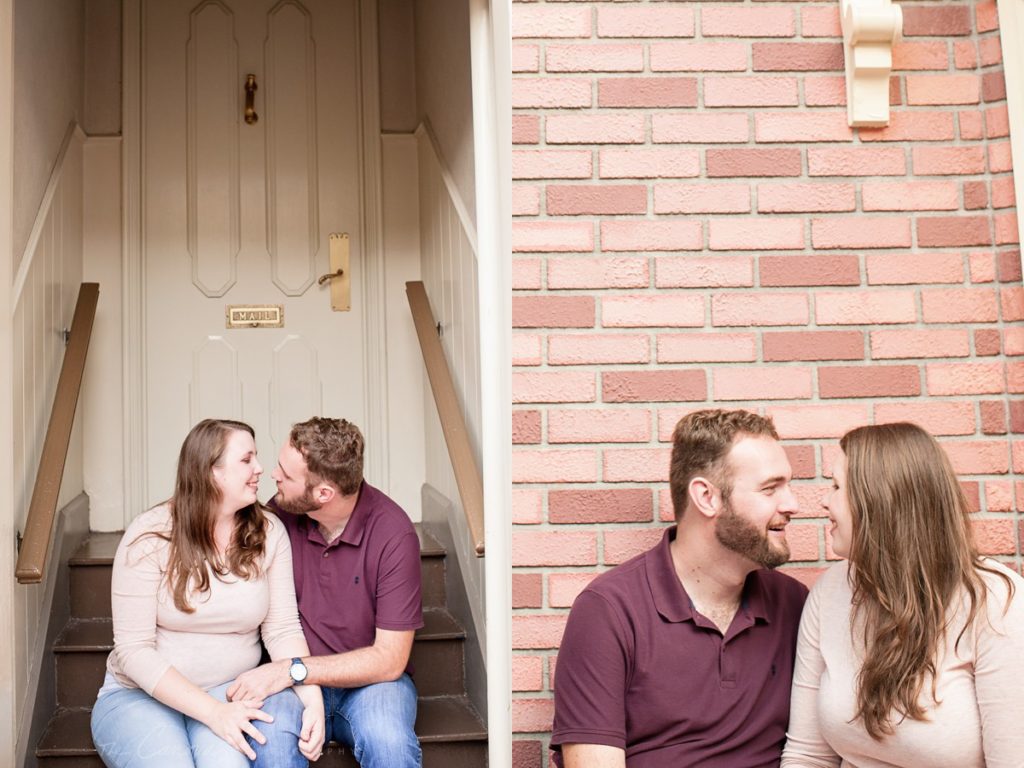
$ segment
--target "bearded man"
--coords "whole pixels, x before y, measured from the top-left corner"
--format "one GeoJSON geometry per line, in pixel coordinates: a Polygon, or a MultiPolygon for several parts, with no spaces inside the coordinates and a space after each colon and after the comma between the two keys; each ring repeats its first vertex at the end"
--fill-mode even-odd
{"type": "MultiPolygon", "coordinates": [[[[239,675],[227,694],[232,700],[263,699],[292,685],[317,684],[323,693],[326,717],[326,738],[350,748],[363,768],[421,768],[421,749],[414,730],[418,698],[409,661],[415,630],[423,626],[419,537],[405,512],[389,497],[363,480],[364,437],[356,426],[344,420],[314,417],[293,427],[272,474],[278,491],[268,506],[281,520],[290,538],[294,580],[300,620],[312,655],[269,663],[239,675]]],[[[273,768],[307,764],[300,754],[283,754],[271,740],[266,745],[252,744],[257,756],[254,768],[273,768]]]]}
{"type": "Polygon", "coordinates": [[[675,427],[670,470],[670,487],[676,522],[656,547],[596,578],[578,597],[571,610],[557,660],[552,745],[556,763],[567,768],[669,768],[680,766],[764,768],[779,766],[789,715],[790,690],[800,615],[807,591],[800,582],[772,570],[789,559],[785,528],[799,508],[791,486],[792,470],[771,420],[745,411],[702,410],[685,416],[675,427]]]}

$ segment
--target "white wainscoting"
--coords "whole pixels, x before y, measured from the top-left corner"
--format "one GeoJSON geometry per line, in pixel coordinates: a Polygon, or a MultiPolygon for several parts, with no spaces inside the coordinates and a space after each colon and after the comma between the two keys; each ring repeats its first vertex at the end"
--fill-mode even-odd
{"type": "MultiPolygon", "coordinates": [[[[13,351],[14,471],[14,526],[22,533],[65,349],[62,330],[70,327],[82,277],[82,194],[84,133],[73,123],[68,129],[14,281],[12,318],[14,337],[13,351]]],[[[45,657],[43,647],[55,572],[51,568],[42,584],[16,587],[14,616],[15,666],[15,716],[17,724],[24,724],[31,715],[40,665],[45,657]]],[[[57,507],[61,508],[83,491],[81,419],[76,418],[57,507]]]]}
{"type": "MultiPolygon", "coordinates": [[[[473,450],[481,467],[481,422],[478,281],[475,227],[427,125],[417,129],[419,170],[420,239],[422,277],[435,319],[441,326],[441,340],[459,398],[473,450]]],[[[464,521],[464,515],[438,416],[429,388],[425,382],[426,483],[447,498],[455,509],[454,521],[464,521]]],[[[478,633],[481,638],[485,624],[483,560],[475,556],[466,531],[452,530],[460,566],[478,633]]]]}

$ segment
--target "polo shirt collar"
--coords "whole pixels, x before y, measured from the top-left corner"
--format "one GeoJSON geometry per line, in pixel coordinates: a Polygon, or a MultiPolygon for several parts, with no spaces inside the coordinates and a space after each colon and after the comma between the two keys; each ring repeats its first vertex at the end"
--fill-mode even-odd
{"type": "MultiPolygon", "coordinates": [[[[677,528],[673,526],[667,530],[658,545],[646,553],[646,569],[655,607],[663,618],[671,622],[681,622],[694,619],[695,612],[691,601],[676,573],[671,554],[670,546],[677,533],[677,528]]],[[[741,599],[741,609],[748,613],[754,619],[761,619],[770,624],[769,596],[764,588],[761,576],[762,570],[754,570],[746,578],[741,599]]]]}

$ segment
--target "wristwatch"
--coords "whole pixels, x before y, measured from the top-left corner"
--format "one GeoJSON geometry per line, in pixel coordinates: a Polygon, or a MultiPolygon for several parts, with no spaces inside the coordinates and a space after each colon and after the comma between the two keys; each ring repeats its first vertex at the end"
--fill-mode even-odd
{"type": "Polygon", "coordinates": [[[293,658],[289,667],[289,675],[293,684],[298,685],[303,684],[306,679],[308,674],[308,669],[300,657],[293,658]]]}

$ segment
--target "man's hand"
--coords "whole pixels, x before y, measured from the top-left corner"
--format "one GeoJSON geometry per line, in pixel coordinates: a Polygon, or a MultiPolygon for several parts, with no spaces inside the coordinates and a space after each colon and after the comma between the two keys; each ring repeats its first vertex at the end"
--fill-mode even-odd
{"type": "Polygon", "coordinates": [[[292,682],[289,672],[290,659],[283,659],[278,661],[265,664],[239,674],[234,683],[227,689],[226,694],[229,701],[244,700],[258,700],[262,703],[266,698],[291,686],[292,682]]]}

